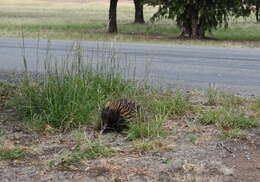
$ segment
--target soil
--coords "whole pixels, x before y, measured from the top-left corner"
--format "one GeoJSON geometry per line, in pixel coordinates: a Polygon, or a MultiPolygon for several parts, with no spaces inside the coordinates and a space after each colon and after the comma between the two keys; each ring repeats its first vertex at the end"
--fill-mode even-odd
{"type": "Polygon", "coordinates": [[[0,178],[2,182],[19,181],[70,181],[103,182],[122,182],[126,181],[137,182],[207,182],[257,182],[260,178],[260,133],[257,129],[248,131],[248,135],[238,138],[225,140],[221,140],[219,130],[212,126],[204,126],[189,122],[189,118],[179,118],[173,121],[169,120],[164,127],[167,127],[172,132],[168,137],[164,138],[155,139],[158,146],[156,151],[141,152],[133,148],[133,142],[127,141],[124,135],[110,133],[100,136],[101,140],[111,145],[113,149],[116,153],[112,157],[89,160],[85,159],[81,163],[64,167],[58,167],[52,164],[63,160],[64,154],[77,146],[84,143],[84,138],[95,140],[98,134],[90,128],[81,128],[81,130],[73,131],[65,133],[55,132],[54,133],[45,131],[37,132],[28,131],[23,125],[12,108],[8,108],[2,100],[0,106],[0,143],[9,146],[22,147],[26,152],[25,157],[17,160],[0,160],[0,178]],[[196,140],[190,140],[189,136],[196,136],[196,140]],[[83,138],[74,137],[83,133],[83,138]]]}

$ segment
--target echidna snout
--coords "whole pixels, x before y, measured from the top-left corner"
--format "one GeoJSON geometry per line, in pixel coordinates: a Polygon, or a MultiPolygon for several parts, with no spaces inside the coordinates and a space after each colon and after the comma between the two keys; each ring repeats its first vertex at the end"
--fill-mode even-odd
{"type": "Polygon", "coordinates": [[[114,110],[109,108],[110,107],[106,107],[102,110],[101,115],[101,121],[102,119],[101,127],[101,131],[103,131],[107,129],[113,129],[113,125],[114,125],[119,122],[120,114],[114,110]]]}

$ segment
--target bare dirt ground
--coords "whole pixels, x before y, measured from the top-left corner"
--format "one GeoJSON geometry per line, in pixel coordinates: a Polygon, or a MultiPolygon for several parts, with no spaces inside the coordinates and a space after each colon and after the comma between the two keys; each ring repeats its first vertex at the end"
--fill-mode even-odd
{"type": "Polygon", "coordinates": [[[258,182],[260,178],[260,132],[255,130],[250,132],[247,136],[239,138],[221,141],[219,138],[219,132],[214,126],[205,126],[197,125],[188,121],[189,118],[183,118],[173,121],[168,121],[164,126],[173,131],[168,137],[157,140],[157,151],[142,152],[134,149],[133,143],[126,140],[125,136],[118,134],[108,134],[101,136],[102,140],[111,145],[116,154],[108,158],[100,158],[93,160],[83,160],[80,164],[59,168],[51,164],[62,160],[65,153],[73,148],[80,143],[84,143],[84,136],[91,140],[95,140],[96,134],[92,129],[83,128],[79,131],[83,134],[83,138],[75,137],[80,132],[57,133],[53,134],[44,132],[37,133],[28,131],[21,126],[14,110],[5,106],[4,101],[1,101],[0,108],[0,143],[10,147],[22,147],[26,152],[25,158],[17,160],[0,160],[0,178],[2,182],[17,181],[66,181],[105,182],[109,181],[118,182],[128,181],[135,182],[155,182],[159,181],[166,182],[251,182],[258,182]],[[189,136],[197,136],[197,141],[188,140],[189,136]]]}

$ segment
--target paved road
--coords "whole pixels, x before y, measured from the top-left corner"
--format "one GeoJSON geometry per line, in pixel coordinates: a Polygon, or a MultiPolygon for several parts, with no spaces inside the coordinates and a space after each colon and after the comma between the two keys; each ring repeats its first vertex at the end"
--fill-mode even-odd
{"type": "MultiPolygon", "coordinates": [[[[233,48],[211,47],[196,46],[176,45],[149,44],[135,43],[112,43],[104,42],[82,41],[80,46],[84,51],[84,59],[93,61],[107,60],[115,56],[121,63],[126,61],[136,68],[136,74],[139,79],[150,73],[146,77],[164,84],[171,84],[196,87],[207,87],[208,83],[214,82],[220,88],[227,88],[234,92],[246,91],[249,93],[260,94],[260,49],[244,48],[233,48]]],[[[69,41],[57,40],[49,42],[46,40],[24,39],[24,45],[21,39],[9,38],[0,38],[0,71],[23,70],[22,55],[25,55],[28,62],[28,67],[30,71],[42,71],[43,67],[43,61],[48,55],[57,60],[64,59],[70,55],[72,46],[75,41],[69,41]]]]}

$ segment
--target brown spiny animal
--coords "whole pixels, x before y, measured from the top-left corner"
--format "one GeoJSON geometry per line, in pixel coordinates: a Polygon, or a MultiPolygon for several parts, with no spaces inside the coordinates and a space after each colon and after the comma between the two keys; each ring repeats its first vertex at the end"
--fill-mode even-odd
{"type": "Polygon", "coordinates": [[[128,122],[129,120],[134,118],[137,117],[141,110],[141,106],[134,101],[129,99],[116,99],[118,100],[114,100],[107,102],[101,113],[101,125],[99,128],[101,129],[101,133],[105,130],[112,130],[120,132],[121,131],[127,128],[128,122]]]}

